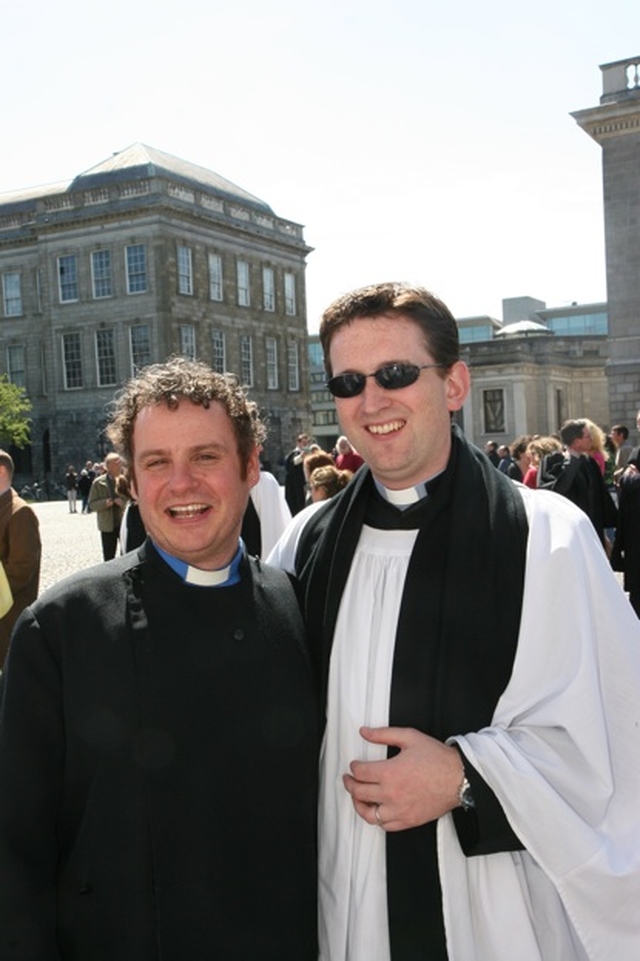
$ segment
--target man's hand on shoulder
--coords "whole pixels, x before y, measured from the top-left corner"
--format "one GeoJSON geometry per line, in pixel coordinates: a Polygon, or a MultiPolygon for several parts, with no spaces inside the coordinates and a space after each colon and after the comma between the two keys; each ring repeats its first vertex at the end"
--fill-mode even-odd
{"type": "Polygon", "coordinates": [[[399,753],[391,759],[370,762],[354,761],[350,764],[350,773],[343,776],[344,786],[351,795],[357,813],[370,824],[380,826],[389,831],[399,831],[425,824],[440,817],[460,804],[458,792],[464,777],[464,771],[460,755],[456,749],[412,728],[363,728],[359,730],[363,738],[372,743],[399,747],[399,753]]]}

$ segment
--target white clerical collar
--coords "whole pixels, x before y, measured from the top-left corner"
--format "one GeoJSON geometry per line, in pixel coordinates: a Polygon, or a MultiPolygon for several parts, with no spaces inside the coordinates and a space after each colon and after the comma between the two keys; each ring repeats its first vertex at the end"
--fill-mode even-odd
{"type": "Polygon", "coordinates": [[[428,495],[427,484],[439,475],[437,474],[427,480],[418,484],[405,489],[397,490],[390,489],[383,485],[374,478],[377,489],[383,498],[393,505],[403,510],[420,501],[428,495]]]}
{"type": "Polygon", "coordinates": [[[220,569],[211,571],[197,568],[189,565],[184,561],[171,555],[154,543],[155,549],[163,559],[181,578],[186,583],[194,586],[205,587],[217,587],[230,586],[240,581],[239,567],[243,554],[243,548],[242,541],[239,541],[239,547],[230,565],[220,569]]]}

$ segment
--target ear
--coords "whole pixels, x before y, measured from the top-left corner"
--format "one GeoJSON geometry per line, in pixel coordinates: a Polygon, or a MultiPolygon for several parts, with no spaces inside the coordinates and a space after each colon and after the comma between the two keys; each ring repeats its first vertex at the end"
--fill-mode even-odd
{"type": "Polygon", "coordinates": [[[260,448],[255,447],[248,459],[246,469],[246,475],[248,484],[250,488],[254,486],[258,483],[260,474],[260,465],[259,456],[260,448]]]}
{"type": "Polygon", "coordinates": [[[446,384],[447,406],[449,411],[456,411],[462,408],[470,390],[470,374],[469,369],[463,361],[457,361],[446,374],[446,384]]]}
{"type": "Polygon", "coordinates": [[[138,497],[133,470],[131,470],[128,475],[128,478],[130,490],[132,496],[135,501],[138,501],[138,497]]]}

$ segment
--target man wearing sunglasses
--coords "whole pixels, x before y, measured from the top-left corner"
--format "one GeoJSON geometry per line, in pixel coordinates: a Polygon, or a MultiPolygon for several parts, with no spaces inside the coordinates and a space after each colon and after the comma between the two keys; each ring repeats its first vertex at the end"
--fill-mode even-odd
{"type": "Polygon", "coordinates": [[[320,776],[320,932],[322,961],[542,961],[610,957],[636,959],[639,941],[640,851],[636,812],[640,790],[640,630],[587,518],[567,501],[516,485],[465,439],[451,419],[469,397],[470,375],[459,355],[457,324],[445,305],[422,288],[383,283],[343,296],[325,311],[320,330],[330,390],[335,397],[341,427],[366,462],[349,487],[307,520],[295,518],[286,540],[298,549],[280,562],[299,576],[326,709],[320,776]]]}

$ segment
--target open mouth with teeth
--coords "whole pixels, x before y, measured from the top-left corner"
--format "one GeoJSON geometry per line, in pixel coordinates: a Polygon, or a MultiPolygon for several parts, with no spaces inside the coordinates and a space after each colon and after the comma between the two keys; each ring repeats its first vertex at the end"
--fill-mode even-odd
{"type": "Polygon", "coordinates": [[[209,505],[203,504],[190,504],[192,505],[176,506],[167,508],[167,512],[171,517],[179,519],[187,519],[200,516],[209,510],[209,505]]]}
{"type": "Polygon", "coordinates": [[[405,423],[404,421],[394,421],[382,424],[372,424],[367,427],[368,432],[379,435],[385,435],[402,429],[405,423]]]}

